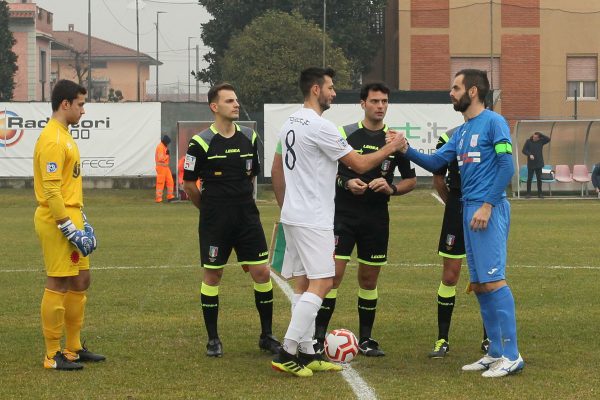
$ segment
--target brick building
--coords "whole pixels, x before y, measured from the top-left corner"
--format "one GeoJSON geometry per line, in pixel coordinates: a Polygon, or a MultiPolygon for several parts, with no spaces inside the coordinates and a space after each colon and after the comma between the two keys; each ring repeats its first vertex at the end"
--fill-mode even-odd
{"type": "Polygon", "coordinates": [[[575,114],[576,102],[578,118],[595,118],[600,112],[598,100],[598,54],[600,50],[600,38],[595,31],[600,24],[600,3],[596,0],[495,0],[483,2],[474,0],[398,0],[388,2],[385,19],[386,24],[385,45],[372,70],[363,80],[383,79],[395,88],[402,90],[448,90],[454,74],[462,68],[471,67],[487,70],[497,98],[495,109],[512,121],[523,119],[570,118],[575,114]]]}

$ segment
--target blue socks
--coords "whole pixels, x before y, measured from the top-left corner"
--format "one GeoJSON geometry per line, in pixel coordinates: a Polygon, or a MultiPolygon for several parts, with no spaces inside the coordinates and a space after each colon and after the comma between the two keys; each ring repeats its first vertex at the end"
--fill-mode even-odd
{"type": "Polygon", "coordinates": [[[496,315],[500,325],[502,336],[504,351],[504,356],[510,360],[515,360],[518,358],[519,354],[517,343],[517,334],[515,310],[515,305],[512,293],[508,286],[504,286],[491,293],[494,297],[496,308],[496,315]]]}
{"type": "Polygon", "coordinates": [[[493,292],[486,293],[480,293],[476,294],[480,305],[480,310],[482,318],[490,343],[488,351],[488,355],[495,358],[501,357],[503,353],[503,348],[501,338],[501,332],[500,325],[497,319],[495,309],[492,298],[493,292]]]}
{"type": "Polygon", "coordinates": [[[511,290],[507,285],[488,293],[476,294],[480,305],[482,318],[490,340],[490,345],[488,355],[492,357],[498,357],[503,356],[511,360],[516,360],[519,354],[517,344],[516,323],[514,299],[511,290]]]}

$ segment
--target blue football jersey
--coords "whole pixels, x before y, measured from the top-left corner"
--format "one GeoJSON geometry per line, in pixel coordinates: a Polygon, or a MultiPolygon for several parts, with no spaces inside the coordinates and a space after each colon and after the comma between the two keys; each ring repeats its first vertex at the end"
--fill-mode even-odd
{"type": "MultiPolygon", "coordinates": [[[[467,201],[483,201],[493,184],[498,173],[497,156],[495,146],[500,143],[511,143],[510,130],[506,120],[501,115],[489,110],[485,110],[478,115],[459,126],[448,142],[435,152],[449,162],[455,158],[458,162],[462,184],[462,191],[463,199],[467,201]]],[[[506,198],[505,191],[501,197],[506,198]]]]}

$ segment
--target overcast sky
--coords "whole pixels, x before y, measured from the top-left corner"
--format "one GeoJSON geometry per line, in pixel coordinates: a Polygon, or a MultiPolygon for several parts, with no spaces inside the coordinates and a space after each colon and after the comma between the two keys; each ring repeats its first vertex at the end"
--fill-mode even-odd
{"type": "MultiPolygon", "coordinates": [[[[207,50],[203,45],[200,38],[200,25],[208,21],[211,17],[202,6],[197,5],[197,0],[138,0],[139,12],[139,27],[140,51],[156,58],[156,25],[157,11],[167,12],[159,15],[159,60],[164,63],[159,70],[160,91],[165,93],[176,91],[178,80],[181,93],[187,93],[188,75],[188,37],[193,37],[190,41],[191,49],[191,67],[195,70],[195,45],[200,44],[200,68],[206,67],[201,58],[207,50]]],[[[100,38],[136,50],[136,23],[135,0],[91,0],[92,36],[100,38]]],[[[40,7],[53,13],[53,30],[68,30],[68,24],[74,24],[76,31],[87,34],[88,28],[88,0],[32,0],[40,7]]],[[[148,92],[155,93],[155,68],[151,66],[148,92]]],[[[195,83],[192,76],[191,83],[191,92],[195,94],[195,83]]],[[[201,82],[200,92],[204,93],[209,89],[201,82]]]]}

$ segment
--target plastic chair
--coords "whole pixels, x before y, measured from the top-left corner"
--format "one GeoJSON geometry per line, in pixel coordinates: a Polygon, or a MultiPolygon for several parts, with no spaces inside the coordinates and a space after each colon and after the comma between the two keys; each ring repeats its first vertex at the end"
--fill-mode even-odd
{"type": "MultiPolygon", "coordinates": [[[[527,182],[528,174],[528,169],[526,165],[522,165],[519,169],[519,193],[520,191],[520,185],[521,183],[525,183],[527,182]]],[[[536,180],[536,176],[534,174],[533,178],[533,182],[537,181],[536,180]]]]}
{"type": "Polygon", "coordinates": [[[555,180],[562,183],[569,183],[573,182],[572,174],[568,165],[556,165],[555,170],[555,180]]]}
{"type": "Polygon", "coordinates": [[[573,180],[577,182],[582,184],[581,192],[581,196],[583,197],[584,191],[585,186],[586,196],[588,193],[587,183],[591,181],[591,177],[586,165],[574,165],[573,170],[573,180]]]}
{"type": "Polygon", "coordinates": [[[550,196],[552,195],[551,188],[551,184],[555,182],[556,182],[556,180],[553,171],[552,173],[553,168],[552,165],[544,165],[543,169],[542,170],[541,181],[544,183],[548,183],[549,192],[550,196]]]}

